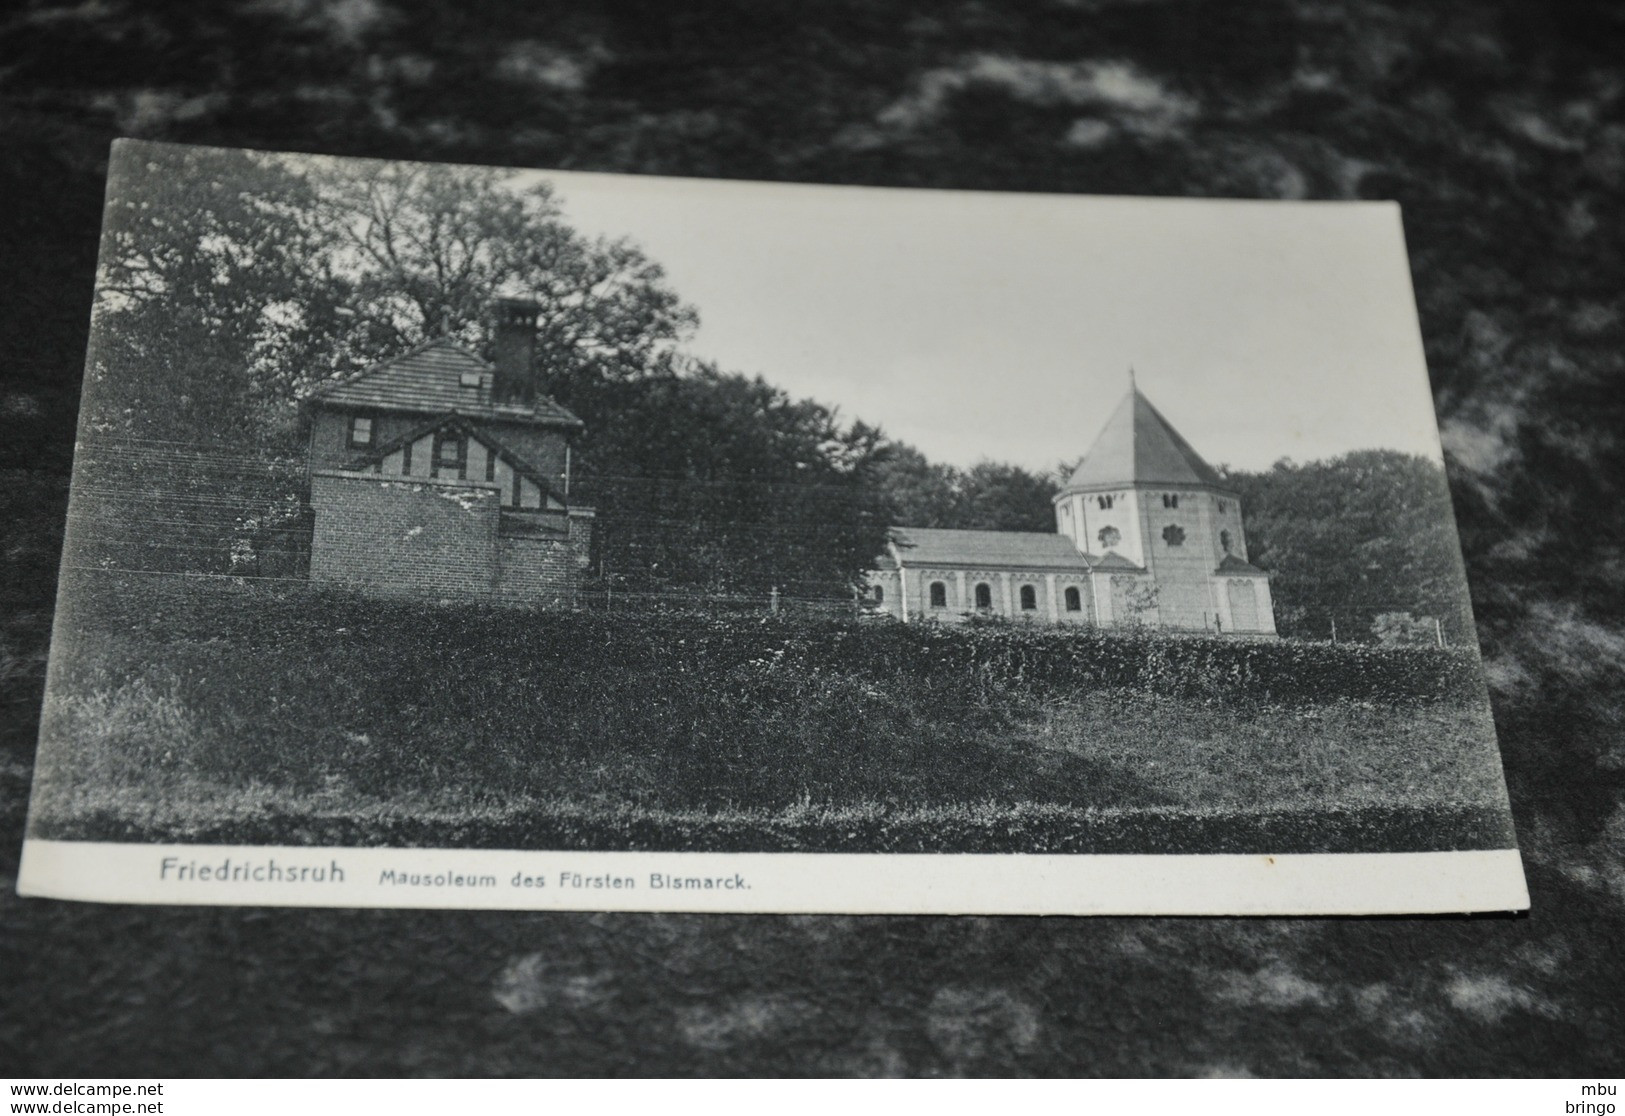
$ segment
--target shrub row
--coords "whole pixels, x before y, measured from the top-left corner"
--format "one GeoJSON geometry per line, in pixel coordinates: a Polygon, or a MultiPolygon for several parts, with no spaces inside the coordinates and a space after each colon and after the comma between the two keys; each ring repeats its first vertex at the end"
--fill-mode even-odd
{"type": "Polygon", "coordinates": [[[1039,697],[1103,686],[1175,695],[1291,702],[1345,699],[1389,702],[1475,698],[1484,692],[1476,649],[1350,645],[1005,625],[950,626],[841,619],[660,611],[627,613],[510,610],[470,603],[387,602],[301,588],[264,590],[224,583],[177,582],[152,578],[126,592],[110,591],[118,579],[91,576],[92,592],[79,594],[79,622],[91,628],[145,629],[158,638],[217,638],[287,648],[334,639],[366,640],[411,655],[428,647],[450,664],[472,655],[522,665],[569,664],[573,672],[612,667],[663,670],[679,664],[697,685],[708,675],[753,665],[782,673],[833,671],[864,676],[881,684],[962,679],[964,695],[982,697],[1015,689],[1039,697]]]}

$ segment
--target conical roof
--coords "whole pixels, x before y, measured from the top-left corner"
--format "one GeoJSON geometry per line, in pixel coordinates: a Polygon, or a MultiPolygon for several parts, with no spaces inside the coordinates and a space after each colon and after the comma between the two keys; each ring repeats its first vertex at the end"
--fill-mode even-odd
{"type": "Polygon", "coordinates": [[[1132,386],[1068,481],[1064,491],[1144,484],[1226,487],[1220,477],[1137,388],[1132,386]]]}

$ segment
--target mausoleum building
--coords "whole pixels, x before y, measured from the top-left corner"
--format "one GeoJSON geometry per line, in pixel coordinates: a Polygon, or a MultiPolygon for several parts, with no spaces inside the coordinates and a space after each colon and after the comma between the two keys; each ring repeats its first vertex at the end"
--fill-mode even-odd
{"type": "Polygon", "coordinates": [[[1044,623],[1114,627],[1139,626],[1229,634],[1274,635],[1275,627],[1268,573],[1249,563],[1239,497],[1136,387],[1132,386],[1055,499],[1056,533],[893,528],[887,553],[869,578],[872,605],[906,622],[925,620],[957,622],[980,615],[1044,623]]]}

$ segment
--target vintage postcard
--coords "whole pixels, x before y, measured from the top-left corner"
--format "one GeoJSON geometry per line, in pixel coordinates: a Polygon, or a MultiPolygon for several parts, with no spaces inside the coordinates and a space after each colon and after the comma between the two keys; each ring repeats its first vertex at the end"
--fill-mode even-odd
{"type": "Polygon", "coordinates": [[[1052,196],[705,181],[419,164],[124,142],[114,147],[40,748],[19,890],[28,895],[115,902],[861,913],[1386,913],[1514,910],[1527,905],[1442,461],[1397,206],[1052,196]]]}

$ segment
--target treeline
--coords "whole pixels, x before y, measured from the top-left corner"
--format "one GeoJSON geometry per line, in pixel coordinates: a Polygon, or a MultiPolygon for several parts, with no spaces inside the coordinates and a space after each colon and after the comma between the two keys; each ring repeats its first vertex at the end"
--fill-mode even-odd
{"type": "MultiPolygon", "coordinates": [[[[686,354],[698,315],[671,289],[660,266],[629,241],[586,238],[572,228],[546,182],[497,170],[282,156],[255,152],[126,144],[115,158],[85,402],[90,437],[118,447],[97,459],[97,482],[122,508],[118,565],[137,557],[163,568],[283,576],[308,526],[293,513],[304,437],[299,399],[314,388],[442,334],[489,354],[491,297],[520,291],[541,305],[535,374],[545,390],[582,417],[573,496],[598,508],[593,574],[608,588],[847,597],[885,545],[888,525],[1051,531],[1058,477],[989,461],[965,469],[933,462],[874,427],[686,354]]],[[[1443,472],[1426,460],[1375,450],[1323,462],[1227,475],[1244,500],[1251,561],[1275,574],[1277,624],[1288,635],[1407,638],[1426,635],[1426,616],[1468,630],[1443,472]]]]}
{"type": "MultiPolygon", "coordinates": [[[[1224,480],[1241,498],[1250,562],[1271,573],[1277,626],[1284,635],[1390,643],[1432,643],[1441,635],[1453,640],[1472,639],[1472,625],[1449,491],[1443,468],[1426,458],[1388,450],[1368,450],[1302,464],[1283,459],[1265,471],[1224,470],[1224,480]]],[[[985,462],[965,471],[931,462],[911,447],[895,445],[875,472],[880,502],[899,525],[1002,530],[1054,531],[1053,498],[1069,468],[1042,475],[1014,466],[985,462]]]]}

